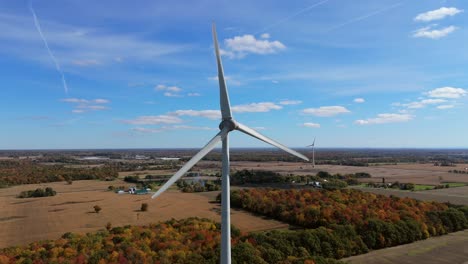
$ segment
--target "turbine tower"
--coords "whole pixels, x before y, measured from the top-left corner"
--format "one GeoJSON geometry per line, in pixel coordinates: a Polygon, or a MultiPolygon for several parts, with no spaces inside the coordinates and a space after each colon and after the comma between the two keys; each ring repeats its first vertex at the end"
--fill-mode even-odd
{"type": "Polygon", "coordinates": [[[221,264],[231,264],[231,241],[230,218],[230,181],[229,139],[228,135],[232,130],[237,130],[281,149],[304,160],[309,161],[307,157],[277,142],[234,120],[232,115],[227,87],[225,81],[218,43],[215,25],[213,24],[212,28],[217,65],[220,94],[220,104],[222,120],[219,126],[220,132],[213,137],[209,142],[178,171],[152,196],[153,199],[157,197],[183,176],[188,171],[199,161],[212,150],[222,140],[222,175],[221,223],[221,264]]]}
{"type": "Polygon", "coordinates": [[[312,167],[315,168],[315,140],[316,138],[314,137],[313,143],[307,147],[312,147],[312,167]]]}

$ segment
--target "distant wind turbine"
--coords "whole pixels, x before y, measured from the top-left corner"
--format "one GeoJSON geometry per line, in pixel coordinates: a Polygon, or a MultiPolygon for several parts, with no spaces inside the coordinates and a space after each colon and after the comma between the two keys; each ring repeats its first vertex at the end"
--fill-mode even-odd
{"type": "Polygon", "coordinates": [[[313,143],[310,145],[306,147],[312,147],[312,167],[315,168],[315,142],[316,138],[314,137],[313,143]]]}
{"type": "Polygon", "coordinates": [[[225,80],[219,49],[215,25],[213,24],[212,28],[217,65],[220,94],[220,104],[222,120],[219,126],[220,132],[216,135],[194,156],[178,171],[152,196],[153,199],[157,197],[183,176],[188,171],[199,161],[212,150],[222,140],[222,179],[221,230],[221,264],[227,264],[231,263],[231,241],[230,218],[230,179],[229,172],[230,168],[229,151],[229,144],[228,135],[232,130],[237,130],[281,149],[304,160],[309,161],[307,157],[273,140],[242,124],[235,121],[232,116],[228,92],[225,80]]]}

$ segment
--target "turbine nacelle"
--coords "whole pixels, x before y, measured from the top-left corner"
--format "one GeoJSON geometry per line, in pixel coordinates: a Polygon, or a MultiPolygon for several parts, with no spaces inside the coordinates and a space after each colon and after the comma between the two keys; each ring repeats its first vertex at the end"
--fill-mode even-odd
{"type": "Polygon", "coordinates": [[[234,130],[238,128],[238,123],[232,119],[227,119],[220,122],[219,127],[220,130],[226,129],[229,132],[234,130]]]}

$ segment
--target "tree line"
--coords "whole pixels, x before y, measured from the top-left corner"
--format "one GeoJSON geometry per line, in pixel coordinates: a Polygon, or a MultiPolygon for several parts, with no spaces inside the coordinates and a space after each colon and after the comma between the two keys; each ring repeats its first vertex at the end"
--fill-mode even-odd
{"type": "Polygon", "coordinates": [[[360,237],[368,249],[376,249],[403,244],[468,228],[468,206],[456,206],[433,202],[424,202],[409,198],[389,197],[352,189],[344,189],[331,191],[321,190],[288,190],[266,189],[244,189],[231,191],[231,206],[276,219],[303,228],[317,228],[322,227],[334,229],[338,226],[351,226],[360,237]]]}
{"type": "Polygon", "coordinates": [[[61,165],[49,165],[39,164],[29,160],[8,160],[6,161],[0,161],[0,187],[6,187],[14,185],[29,184],[65,181],[99,179],[103,180],[108,179],[115,179],[118,175],[118,171],[116,167],[110,164],[105,165],[98,167],[90,167],[74,168],[61,165]]]}
{"type": "MultiPolygon", "coordinates": [[[[0,250],[0,264],[21,263],[33,263],[37,264],[56,263],[75,263],[79,264],[90,263],[211,263],[219,263],[220,245],[220,224],[208,219],[190,218],[179,220],[174,220],[152,224],[148,226],[134,226],[112,227],[110,223],[101,231],[84,235],[66,233],[59,240],[35,242],[23,247],[12,247],[0,250]]],[[[272,263],[295,264],[305,263],[328,264],[343,263],[333,259],[332,246],[340,235],[345,235],[348,240],[353,238],[352,234],[347,236],[347,230],[333,231],[324,228],[317,231],[311,231],[304,237],[302,233],[293,234],[294,231],[283,233],[279,232],[251,234],[242,234],[237,228],[232,227],[232,263],[259,263],[263,264],[272,263]],[[314,245],[320,247],[321,251],[316,255],[312,255],[308,252],[314,245]],[[299,246],[312,241],[317,241],[306,248],[299,246]],[[322,243],[315,239],[324,239],[322,243]],[[291,243],[297,239],[297,244],[291,243]]],[[[352,246],[356,252],[361,252],[360,245],[352,246]]]]}

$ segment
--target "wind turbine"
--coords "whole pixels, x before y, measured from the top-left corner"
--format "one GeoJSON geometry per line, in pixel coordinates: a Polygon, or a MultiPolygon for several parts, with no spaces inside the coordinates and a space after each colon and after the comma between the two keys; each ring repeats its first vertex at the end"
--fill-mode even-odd
{"type": "Polygon", "coordinates": [[[315,168],[315,140],[316,138],[314,137],[313,143],[307,147],[312,147],[312,167],[315,168]]]}
{"type": "Polygon", "coordinates": [[[228,135],[232,130],[237,130],[281,149],[304,160],[309,161],[307,157],[277,142],[234,120],[231,111],[230,103],[221,60],[218,43],[215,25],[213,24],[212,28],[217,65],[220,94],[220,104],[222,120],[219,126],[220,132],[213,137],[210,141],[177,172],[152,196],[153,199],[157,197],[183,176],[188,171],[199,161],[212,150],[222,140],[222,178],[221,225],[221,264],[227,264],[231,263],[231,241],[230,218],[230,180],[229,171],[230,167],[229,152],[229,144],[228,135]]]}

